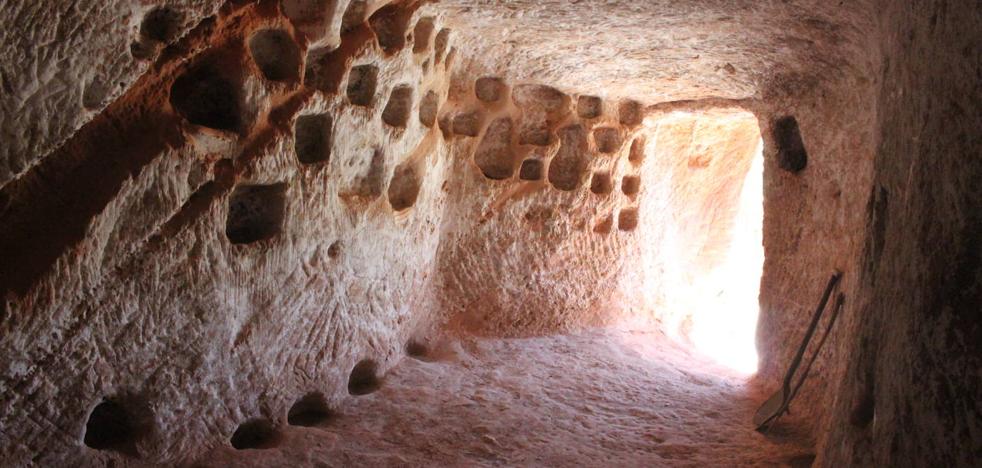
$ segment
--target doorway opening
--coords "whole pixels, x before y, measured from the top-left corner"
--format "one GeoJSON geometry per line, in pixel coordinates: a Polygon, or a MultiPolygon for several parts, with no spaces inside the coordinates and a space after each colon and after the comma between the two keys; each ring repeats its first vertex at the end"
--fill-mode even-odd
{"type": "Polygon", "coordinates": [[[730,244],[723,255],[720,263],[706,274],[697,279],[694,284],[694,292],[688,336],[697,350],[723,365],[744,374],[751,374],[757,371],[758,359],[755,339],[759,308],[759,288],[764,256],[762,239],[763,203],[763,160],[761,143],[756,151],[739,195],[739,202],[730,233],[730,244]]]}
{"type": "Polygon", "coordinates": [[[762,241],[763,202],[763,144],[757,119],[753,113],[740,109],[713,109],[702,111],[674,111],[657,118],[648,134],[651,179],[661,178],[660,191],[641,204],[656,221],[647,227],[643,244],[647,299],[663,329],[670,336],[692,347],[695,351],[744,377],[757,371],[756,330],[759,307],[758,297],[764,256],[762,241]]]}

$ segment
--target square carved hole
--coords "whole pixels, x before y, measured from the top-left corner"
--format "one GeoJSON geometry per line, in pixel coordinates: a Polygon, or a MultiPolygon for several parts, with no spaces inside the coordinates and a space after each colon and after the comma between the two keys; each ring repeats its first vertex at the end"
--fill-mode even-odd
{"type": "Polygon", "coordinates": [[[408,122],[413,106],[413,89],[408,85],[397,85],[392,91],[388,102],[382,113],[381,117],[384,123],[390,126],[400,128],[405,128],[408,122]]]}
{"type": "Polygon", "coordinates": [[[592,177],[591,186],[591,191],[595,194],[602,195],[611,193],[613,189],[613,184],[611,176],[609,172],[595,172],[592,177]]]}
{"type": "Polygon", "coordinates": [[[544,171],[543,162],[538,159],[527,159],[522,162],[519,173],[519,177],[521,180],[534,181],[542,180],[544,171]]]}
{"type": "Polygon", "coordinates": [[[622,231],[633,231],[637,228],[639,220],[637,208],[625,208],[620,211],[618,218],[618,229],[622,231]]]}
{"type": "Polygon", "coordinates": [[[372,106],[377,85],[378,69],[376,66],[369,64],[352,67],[349,73],[348,83],[346,93],[350,102],[355,105],[364,106],[372,106]]]}
{"type": "Polygon", "coordinates": [[[506,86],[503,80],[497,77],[481,77],[475,81],[475,95],[481,101],[490,103],[499,101],[506,90],[506,86]]]}
{"type": "Polygon", "coordinates": [[[603,104],[601,98],[594,96],[579,96],[577,102],[577,113],[580,118],[589,119],[599,117],[602,113],[602,106],[603,104]]]}
{"type": "Polygon", "coordinates": [[[285,213],[286,192],[287,186],[284,182],[270,185],[248,185],[236,187],[229,200],[229,208],[226,226],[226,236],[232,244],[247,244],[271,238],[280,233],[285,213]]]}
{"type": "Polygon", "coordinates": [[[295,152],[299,161],[303,164],[315,164],[327,162],[330,157],[332,141],[332,128],[333,124],[331,116],[327,114],[311,114],[298,117],[294,126],[295,142],[295,152]]]}
{"type": "Polygon", "coordinates": [[[624,194],[632,197],[638,194],[640,190],[640,176],[623,176],[621,187],[624,194]]]}
{"type": "Polygon", "coordinates": [[[602,127],[594,130],[594,137],[598,151],[607,154],[616,153],[622,145],[622,137],[618,129],[610,127],[602,127]]]}
{"type": "Polygon", "coordinates": [[[620,103],[618,111],[619,122],[623,125],[631,127],[639,125],[642,121],[642,107],[639,102],[631,100],[625,100],[620,103]]]}

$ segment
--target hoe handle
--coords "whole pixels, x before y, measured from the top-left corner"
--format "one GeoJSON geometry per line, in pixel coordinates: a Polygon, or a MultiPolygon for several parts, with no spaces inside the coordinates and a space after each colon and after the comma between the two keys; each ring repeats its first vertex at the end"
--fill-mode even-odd
{"type": "Polygon", "coordinates": [[[831,277],[828,282],[820,302],[813,316],[811,323],[795,356],[784,379],[783,386],[784,393],[786,397],[790,396],[792,378],[801,362],[805,351],[816,329],[824,310],[831,295],[832,291],[842,276],[842,272],[836,271],[831,277]]]}

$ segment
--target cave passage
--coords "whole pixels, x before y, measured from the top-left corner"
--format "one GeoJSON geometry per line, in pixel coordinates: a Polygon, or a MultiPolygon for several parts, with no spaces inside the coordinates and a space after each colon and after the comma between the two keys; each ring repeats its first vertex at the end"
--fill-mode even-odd
{"type": "Polygon", "coordinates": [[[720,263],[704,276],[695,280],[689,336],[696,349],[729,368],[748,374],[757,371],[756,329],[759,312],[759,288],[764,258],[762,235],[763,211],[763,157],[761,140],[739,194],[739,201],[730,231],[730,245],[725,249],[720,263]]]}
{"type": "Polygon", "coordinates": [[[965,0],[742,1],[516,0],[77,0],[21,2],[0,10],[0,90],[0,466],[287,466],[470,467],[611,466],[978,466],[982,445],[982,331],[978,311],[982,303],[980,99],[982,8],[965,0]],[[834,313],[812,313],[831,272],[836,272],[834,313]],[[807,375],[800,387],[783,383],[789,367],[807,375]],[[766,428],[753,423],[756,413],[779,407],[766,428]],[[800,352],[813,333],[826,330],[808,353],[800,352]]]}

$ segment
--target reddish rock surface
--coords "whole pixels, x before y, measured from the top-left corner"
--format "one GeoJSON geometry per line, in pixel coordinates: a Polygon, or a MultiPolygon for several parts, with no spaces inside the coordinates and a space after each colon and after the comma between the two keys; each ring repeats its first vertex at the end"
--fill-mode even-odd
{"type": "Polygon", "coordinates": [[[334,465],[664,465],[973,466],[982,456],[982,352],[980,235],[982,10],[969,1],[686,0],[627,1],[205,0],[20,1],[0,7],[0,125],[0,464],[13,466],[334,465]],[[842,271],[843,312],[787,417],[766,437],[748,427],[754,408],[778,387],[830,273],[842,271]],[[759,372],[745,381],[695,355],[695,348],[738,335],[752,352],[754,331],[759,372]]]}

